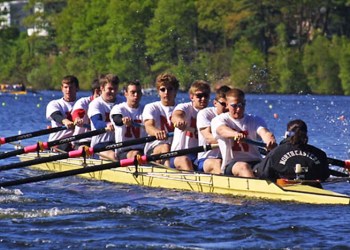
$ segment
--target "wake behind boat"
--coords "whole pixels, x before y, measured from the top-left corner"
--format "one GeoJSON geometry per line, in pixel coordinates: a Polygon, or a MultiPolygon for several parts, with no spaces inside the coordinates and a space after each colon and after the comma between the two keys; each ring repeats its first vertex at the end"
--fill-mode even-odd
{"type": "MultiPolygon", "coordinates": [[[[241,197],[257,199],[265,199],[275,201],[283,201],[316,204],[341,204],[346,205],[350,204],[350,196],[323,189],[317,182],[304,182],[300,181],[281,184],[277,184],[271,181],[252,178],[247,178],[216,175],[194,172],[178,171],[174,169],[169,169],[160,165],[146,164],[148,165],[131,166],[114,168],[101,171],[90,172],[78,175],[85,178],[118,183],[145,186],[150,187],[192,191],[197,192],[210,193],[220,195],[227,195],[235,197],[241,197]]],[[[81,169],[85,167],[87,169],[92,166],[96,166],[109,162],[100,160],[77,158],[71,158],[62,160],[34,165],[31,166],[32,169],[55,172],[61,172],[81,169]]],[[[32,160],[37,157],[37,153],[31,153],[19,156],[21,161],[32,160]]],[[[53,156],[49,153],[41,153],[41,156],[53,156]]]]}

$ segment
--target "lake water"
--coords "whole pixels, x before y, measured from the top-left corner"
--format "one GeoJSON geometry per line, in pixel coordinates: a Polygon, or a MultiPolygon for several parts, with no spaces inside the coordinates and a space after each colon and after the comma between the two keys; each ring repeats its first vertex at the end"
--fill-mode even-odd
{"type": "MultiPolygon", "coordinates": [[[[215,195],[146,188],[137,186],[119,185],[82,179],[77,177],[70,177],[0,190],[0,249],[7,249],[209,249],[257,248],[298,249],[312,248],[317,249],[350,249],[348,237],[350,230],[350,206],[312,205],[251,200],[215,195]]],[[[262,116],[278,139],[282,139],[287,122],[291,119],[300,118],[306,121],[309,127],[310,143],[323,149],[331,157],[339,159],[348,159],[350,143],[349,127],[350,113],[349,109],[350,97],[333,96],[263,95],[247,95],[247,111],[262,116]]],[[[47,91],[23,96],[0,95],[0,136],[5,137],[22,133],[45,129],[49,122],[45,120],[45,108],[48,102],[61,96],[60,92],[47,91]]],[[[36,175],[41,173],[27,169],[2,171],[0,181],[36,175]]],[[[348,182],[324,184],[327,188],[350,195],[350,187],[348,182]]],[[[22,145],[32,145],[39,140],[48,141],[46,136],[21,141],[22,145]]],[[[0,165],[5,165],[19,160],[15,157],[1,160],[0,165]]],[[[0,151],[13,150],[13,145],[5,144],[0,147],[0,151]]],[[[158,99],[154,95],[143,98],[144,104],[158,99]]],[[[179,102],[188,100],[187,94],[179,94],[179,102]]],[[[80,97],[89,94],[80,92],[80,97]]]]}

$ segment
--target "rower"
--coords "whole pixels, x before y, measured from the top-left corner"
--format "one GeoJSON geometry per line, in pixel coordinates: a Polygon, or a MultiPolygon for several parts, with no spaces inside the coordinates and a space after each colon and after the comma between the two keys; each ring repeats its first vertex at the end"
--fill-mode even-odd
{"type": "MultiPolygon", "coordinates": [[[[99,81],[101,91],[101,95],[95,99],[89,104],[88,115],[91,121],[91,130],[94,130],[106,128],[107,132],[103,134],[92,137],[91,143],[91,147],[102,147],[107,144],[111,144],[115,142],[114,127],[110,120],[109,115],[112,108],[117,102],[117,98],[119,79],[117,75],[109,74],[101,77],[99,81]]],[[[100,157],[104,159],[116,160],[116,158],[114,150],[108,150],[100,153],[100,157]]]]}
{"type": "MultiPolygon", "coordinates": [[[[100,91],[99,79],[94,79],[91,85],[91,92],[92,92],[91,96],[79,98],[74,105],[71,114],[72,112],[72,118],[76,126],[73,135],[76,135],[85,133],[91,130],[90,121],[90,120],[87,115],[88,108],[91,101],[100,96],[101,90],[100,91]]],[[[86,146],[90,146],[91,138],[86,138],[74,142],[74,148],[76,149],[80,146],[84,145],[86,146]]]]}
{"type": "MultiPolygon", "coordinates": [[[[172,116],[171,120],[175,126],[174,135],[171,147],[171,151],[194,147],[198,146],[198,135],[196,123],[197,123],[197,115],[198,111],[203,109],[207,107],[209,102],[210,96],[210,84],[202,80],[195,80],[191,85],[189,92],[190,102],[182,103],[177,105],[174,110],[172,116]]],[[[187,155],[171,158],[171,167],[175,168],[179,170],[185,170],[190,171],[197,170],[197,166],[194,164],[197,159],[197,154],[190,154],[192,155],[187,155]]]]}
{"type": "MultiPolygon", "coordinates": [[[[122,103],[115,105],[112,109],[110,115],[110,119],[115,129],[115,140],[117,143],[133,139],[141,138],[146,136],[146,132],[142,123],[142,114],[144,107],[140,103],[142,96],[142,89],[140,81],[136,80],[127,82],[124,88],[124,96],[126,97],[126,101],[122,103]]],[[[143,155],[144,143],[130,146],[116,149],[116,153],[119,160],[129,158],[133,158],[137,155],[143,155]]]]}
{"type": "MultiPolygon", "coordinates": [[[[198,112],[197,117],[198,141],[198,145],[201,146],[208,144],[218,144],[211,131],[211,120],[218,115],[228,111],[226,105],[226,92],[230,90],[231,88],[225,85],[219,88],[216,92],[215,98],[213,102],[214,107],[208,107],[203,109],[198,112]]],[[[215,174],[221,174],[221,167],[222,159],[221,154],[219,148],[215,148],[215,149],[204,152],[198,153],[198,171],[215,174]]]]}
{"type": "MultiPolygon", "coordinates": [[[[66,138],[73,135],[74,130],[74,125],[71,114],[76,98],[77,91],[79,90],[79,82],[77,78],[72,75],[68,75],[63,78],[61,82],[61,90],[63,94],[63,97],[59,99],[50,101],[46,109],[46,118],[50,120],[52,128],[65,126],[69,129],[49,134],[49,141],[52,141],[60,139],[66,138]]],[[[71,143],[67,143],[56,146],[59,150],[68,151],[73,150],[73,146],[71,143]]]]}
{"type": "MultiPolygon", "coordinates": [[[[157,76],[156,81],[156,86],[158,93],[160,97],[160,101],[153,102],[145,105],[143,113],[143,120],[147,134],[152,136],[156,136],[157,140],[146,144],[144,150],[147,155],[166,153],[170,151],[170,146],[172,141],[172,137],[168,137],[168,133],[174,131],[174,127],[170,119],[176,103],[175,99],[179,88],[179,82],[175,75],[168,73],[162,73],[157,76]]],[[[160,163],[170,167],[170,163],[168,159],[158,160],[157,163],[160,163]]]]}
{"type": "Polygon", "coordinates": [[[261,118],[255,115],[245,113],[245,104],[246,106],[245,94],[241,89],[233,88],[226,93],[226,105],[228,109],[228,112],[217,116],[211,121],[211,128],[214,136],[218,141],[221,153],[223,158],[222,165],[222,172],[227,175],[231,175],[243,177],[254,177],[252,167],[256,164],[261,161],[262,157],[257,146],[255,145],[250,145],[244,142],[245,138],[256,140],[260,138],[266,143],[268,151],[276,146],[276,141],[274,136],[268,129],[265,121],[261,118]]]}

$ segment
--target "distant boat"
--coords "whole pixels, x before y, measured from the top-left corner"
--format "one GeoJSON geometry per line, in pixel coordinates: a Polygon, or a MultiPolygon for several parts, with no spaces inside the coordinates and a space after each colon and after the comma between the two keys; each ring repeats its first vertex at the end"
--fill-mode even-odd
{"type": "Polygon", "coordinates": [[[25,85],[20,83],[21,84],[0,84],[0,93],[5,93],[17,95],[22,95],[27,94],[27,91],[25,85]]]}

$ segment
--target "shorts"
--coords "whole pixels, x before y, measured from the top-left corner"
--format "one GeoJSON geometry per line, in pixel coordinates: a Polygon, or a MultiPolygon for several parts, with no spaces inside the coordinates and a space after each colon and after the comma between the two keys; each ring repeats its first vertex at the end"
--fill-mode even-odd
{"type": "Polygon", "coordinates": [[[204,172],[204,163],[206,159],[207,161],[207,158],[202,158],[198,160],[197,163],[198,167],[198,171],[203,172],[204,172]]]}
{"type": "Polygon", "coordinates": [[[146,155],[152,155],[154,151],[154,148],[158,146],[159,145],[161,145],[166,144],[170,146],[172,145],[166,143],[163,143],[159,144],[153,147],[148,149],[146,153],[145,151],[146,155]]]}
{"type": "MultiPolygon", "coordinates": [[[[188,154],[187,157],[189,157],[192,163],[193,167],[193,168],[196,172],[198,169],[198,167],[196,163],[197,163],[197,154],[188,154]]],[[[175,168],[174,161],[174,159],[177,157],[171,157],[170,160],[170,166],[171,168],[175,168]]]]}
{"type": "Polygon", "coordinates": [[[131,151],[135,150],[139,152],[140,155],[144,154],[143,153],[143,149],[138,148],[132,149],[133,148],[130,148],[126,149],[121,149],[117,151],[117,157],[119,160],[126,159],[127,159],[127,154],[131,151]]]}
{"type": "MultiPolygon", "coordinates": [[[[237,162],[239,161],[232,160],[231,162],[230,162],[225,166],[224,175],[231,175],[231,176],[233,175],[232,172],[233,165],[237,162]]],[[[255,165],[259,163],[261,161],[249,161],[251,162],[247,162],[251,167],[251,169],[253,169],[255,165]]]]}

